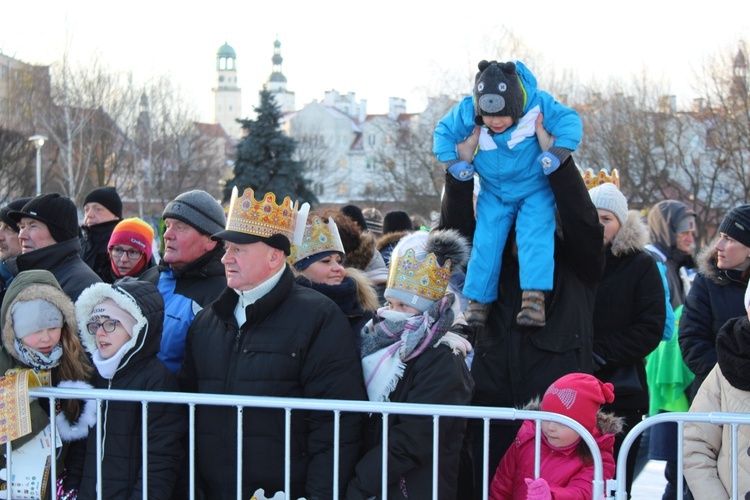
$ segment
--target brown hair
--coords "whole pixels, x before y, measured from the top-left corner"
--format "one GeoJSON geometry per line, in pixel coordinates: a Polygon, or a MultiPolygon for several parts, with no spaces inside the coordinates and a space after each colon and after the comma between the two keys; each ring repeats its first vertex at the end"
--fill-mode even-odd
{"type": "MultiPolygon", "coordinates": [[[[62,327],[61,341],[63,354],[57,370],[53,370],[53,382],[55,386],[61,381],[65,380],[90,382],[94,368],[77,335],[77,332],[72,332],[67,322],[62,327]]],[[[61,401],[60,405],[66,419],[72,424],[78,421],[82,411],[83,405],[83,401],[78,399],[66,399],[61,401]]]]}

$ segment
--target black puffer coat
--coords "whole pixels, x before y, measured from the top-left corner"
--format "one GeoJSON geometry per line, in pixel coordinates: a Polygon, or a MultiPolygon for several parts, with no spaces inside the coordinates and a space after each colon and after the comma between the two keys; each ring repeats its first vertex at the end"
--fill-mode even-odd
{"type": "Polygon", "coordinates": [[[74,301],[78,298],[81,292],[90,285],[102,281],[95,272],[80,259],[80,245],[79,240],[75,238],[58,243],[26,253],[20,254],[9,259],[6,263],[14,276],[23,271],[34,269],[51,271],[65,293],[74,301]]]}
{"type": "MultiPolygon", "coordinates": [[[[388,466],[389,485],[388,498],[396,499],[415,498],[432,498],[433,432],[432,417],[425,416],[391,415],[389,421],[389,443],[388,466]]],[[[441,344],[434,348],[427,349],[414,360],[407,362],[403,376],[389,398],[390,402],[466,405],[470,404],[474,383],[466,365],[464,356],[454,354],[449,347],[441,344]]],[[[347,493],[347,500],[356,500],[381,496],[382,456],[382,417],[377,415],[368,420],[365,447],[368,451],[357,464],[355,477],[350,484],[347,493]]],[[[438,499],[457,499],[456,485],[460,452],[466,427],[466,419],[444,417],[440,419],[438,470],[438,499]]]]}
{"type": "MultiPolygon", "coordinates": [[[[158,290],[152,283],[127,279],[113,285],[99,284],[85,290],[76,304],[76,312],[83,344],[91,354],[96,350],[95,337],[87,331],[86,325],[95,306],[109,297],[137,320],[130,343],[130,348],[121,360],[111,380],[104,379],[97,371],[94,382],[95,388],[129,390],[176,392],[178,388],[176,376],[157,359],[165,305],[158,290]]],[[[145,497],[143,490],[141,404],[137,402],[105,402],[103,404],[102,430],[102,461],[103,499],[128,499],[145,497]]],[[[180,441],[187,429],[187,414],[183,406],[150,402],[148,409],[148,498],[170,499],[184,453],[180,441]]],[[[89,438],[81,485],[78,499],[96,499],[96,433],[92,428],[89,438]]]]}
{"type": "Polygon", "coordinates": [[[678,340],[685,364],[696,376],[691,386],[691,396],[694,396],[705,378],[717,362],[716,345],[716,336],[723,325],[730,319],[745,315],[744,295],[750,271],[722,270],[717,267],[717,251],[712,243],[698,258],[700,269],[696,275],[685,302],[680,320],[678,340]]]}
{"type": "Polygon", "coordinates": [[[597,291],[594,313],[594,350],[606,363],[604,367],[594,373],[601,381],[610,382],[614,368],[625,366],[635,366],[641,383],[641,389],[624,392],[616,386],[614,403],[604,406],[609,411],[624,409],[639,409],[647,411],[649,403],[644,358],[658,346],[662,336],[666,314],[665,307],[665,294],[660,273],[654,259],[644,249],[647,236],[647,230],[637,211],[629,211],[626,223],[621,227],[607,251],[605,271],[597,291]]]}
{"type": "MultiPolygon", "coordinates": [[[[544,394],[549,385],[563,375],[573,372],[592,373],[592,352],[594,333],[592,318],[597,287],[604,267],[603,232],[597,213],[572,157],[548,177],[555,198],[559,216],[559,227],[555,239],[553,291],[546,293],[546,326],[541,328],[527,328],[516,325],[516,317],[520,309],[522,293],[519,282],[519,263],[513,252],[513,244],[510,238],[504,252],[498,300],[492,303],[483,337],[477,338],[472,370],[476,388],[473,405],[502,407],[521,407],[531,400],[544,394]]],[[[475,226],[472,201],[473,183],[456,180],[447,173],[440,228],[455,228],[471,239],[475,226]]]]}
{"type": "MultiPolygon", "coordinates": [[[[188,392],[304,398],[367,400],[360,361],[356,355],[348,321],[336,304],[318,292],[295,284],[292,271],[288,267],[272,290],[246,308],[246,321],[240,330],[234,312],[239,297],[233,289],[226,288],[216,301],[197,315],[188,332],[185,358],[180,373],[181,389],[188,392]]],[[[235,499],[236,493],[237,409],[232,407],[198,406],[196,410],[196,463],[197,487],[211,499],[235,499]]],[[[331,412],[293,411],[291,425],[291,498],[328,498],[332,496],[333,416],[331,412]]],[[[268,496],[284,489],[284,410],[250,408],[243,412],[243,498],[249,498],[257,488],[263,488],[268,496]]],[[[360,414],[342,414],[340,422],[340,492],[351,478],[360,445],[361,419],[360,414]]]]}
{"type": "Polygon", "coordinates": [[[110,274],[111,265],[108,250],[108,244],[114,229],[121,220],[117,219],[90,226],[81,226],[82,236],[80,240],[81,244],[81,258],[103,281],[107,281],[110,274]]]}

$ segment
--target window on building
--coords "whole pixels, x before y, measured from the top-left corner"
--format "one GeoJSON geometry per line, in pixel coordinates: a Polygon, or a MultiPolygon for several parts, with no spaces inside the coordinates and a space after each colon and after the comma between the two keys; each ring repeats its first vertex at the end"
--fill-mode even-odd
{"type": "Polygon", "coordinates": [[[228,59],[227,60],[227,69],[231,70],[234,69],[234,60],[230,58],[228,59]]]}
{"type": "Polygon", "coordinates": [[[227,62],[226,58],[220,58],[219,61],[219,69],[221,70],[225,70],[227,66],[227,62]]]}
{"type": "Polygon", "coordinates": [[[337,185],[337,194],[343,196],[344,196],[348,195],[349,189],[347,184],[346,183],[342,183],[337,185]]]}

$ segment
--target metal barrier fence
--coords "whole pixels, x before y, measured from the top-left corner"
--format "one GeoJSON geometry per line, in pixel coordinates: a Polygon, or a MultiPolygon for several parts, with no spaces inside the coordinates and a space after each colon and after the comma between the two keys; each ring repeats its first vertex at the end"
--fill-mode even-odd
{"type": "Polygon", "coordinates": [[[677,423],[677,466],[678,476],[676,481],[677,491],[677,498],[683,498],[683,473],[684,423],[689,422],[709,423],[719,425],[731,425],[731,448],[732,486],[731,499],[738,500],[738,438],[737,429],[739,425],[750,425],[750,415],[741,413],[709,412],[711,413],[669,412],[649,417],[632,428],[625,437],[616,459],[616,472],[615,479],[607,482],[607,492],[614,492],[614,497],[610,495],[607,499],[628,500],[628,493],[625,488],[626,478],[626,467],[627,457],[634,440],[648,428],[661,423],[677,423]]]}
{"type": "MultiPolygon", "coordinates": [[[[101,441],[102,401],[124,401],[141,403],[142,433],[141,437],[143,450],[142,467],[147,471],[147,428],[149,403],[170,403],[187,405],[189,410],[189,456],[190,500],[195,499],[195,405],[206,405],[236,407],[237,411],[238,444],[237,451],[237,498],[242,499],[242,435],[243,409],[248,408],[280,409],[285,411],[285,477],[284,486],[285,498],[290,499],[290,432],[291,412],[295,410],[331,411],[334,415],[333,497],[339,498],[338,483],[340,416],[342,412],[381,414],[383,418],[382,499],[387,497],[388,415],[417,415],[433,417],[433,449],[432,482],[433,500],[438,498],[437,482],[439,437],[437,432],[441,416],[483,420],[484,427],[483,462],[484,477],[483,498],[488,498],[488,468],[489,426],[491,420],[532,420],[536,422],[535,457],[535,477],[540,476],[541,424],[543,420],[561,423],[570,427],[581,435],[590,450],[594,465],[594,476],[592,482],[592,498],[598,499],[604,496],[603,468],[601,455],[595,439],[585,428],[570,418],[552,413],[503,408],[395,403],[378,403],[362,401],[324,400],[205,394],[129,391],[93,389],[36,388],[30,390],[30,396],[48,399],[51,415],[55,410],[55,399],[84,399],[97,401],[97,484],[101,484],[101,441]]],[[[55,484],[57,473],[55,460],[52,458],[50,475],[52,500],[57,498],[55,484]]],[[[148,474],[143,474],[143,493],[147,495],[148,474]]],[[[7,477],[12,478],[12,462],[8,459],[7,477]]],[[[56,433],[55,419],[51,418],[52,436],[56,433]]],[[[6,443],[6,455],[11,456],[10,443],[6,443]]],[[[102,499],[101,488],[97,488],[97,498],[102,499]]]]}

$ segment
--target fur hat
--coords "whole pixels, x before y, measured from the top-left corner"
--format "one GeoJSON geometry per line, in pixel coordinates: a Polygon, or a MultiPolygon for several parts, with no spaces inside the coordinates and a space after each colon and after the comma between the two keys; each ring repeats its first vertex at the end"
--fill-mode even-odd
{"type": "Polygon", "coordinates": [[[734,208],[726,214],[719,227],[718,231],[724,234],[750,248],[750,204],[745,204],[734,208]]]}
{"type": "Polygon", "coordinates": [[[476,75],[473,91],[475,111],[475,123],[483,126],[482,116],[510,116],[516,122],[523,116],[526,100],[526,94],[516,70],[516,65],[512,62],[502,62],[482,60],[478,65],[479,71],[476,75]]]}
{"type": "Polygon", "coordinates": [[[378,234],[382,234],[383,230],[383,215],[378,209],[374,208],[367,208],[362,211],[364,218],[366,222],[367,228],[370,232],[378,234]]]}
{"type": "Polygon", "coordinates": [[[224,212],[220,204],[208,193],[202,190],[193,190],[181,194],[172,201],[168,203],[162,214],[162,219],[171,218],[179,220],[189,225],[202,233],[210,236],[223,230],[226,223],[226,218],[224,212]]]}
{"type": "Polygon", "coordinates": [[[91,203],[98,203],[103,206],[119,219],[122,219],[122,200],[114,187],[105,186],[94,189],[87,194],[84,200],[84,205],[91,203]]]}
{"type": "Polygon", "coordinates": [[[465,269],[470,254],[469,243],[455,230],[438,230],[428,233],[424,231],[416,231],[403,237],[394,249],[391,258],[384,297],[396,299],[423,312],[427,310],[436,301],[442,298],[447,290],[451,269],[465,269]]]}
{"type": "Polygon", "coordinates": [[[579,423],[591,433],[595,427],[597,422],[597,414],[603,403],[612,403],[614,399],[614,386],[610,383],[603,383],[592,375],[583,373],[571,373],[558,379],[548,388],[543,397],[541,407],[542,411],[557,413],[571,418],[579,423]]]}
{"type": "Polygon", "coordinates": [[[626,222],[628,214],[628,205],[625,197],[613,183],[604,183],[590,189],[589,194],[593,203],[597,209],[607,210],[613,213],[617,218],[622,227],[626,222]]]}
{"type": "Polygon", "coordinates": [[[79,230],[77,210],[74,202],[69,197],[64,197],[57,193],[50,193],[38,196],[32,199],[19,210],[9,212],[8,216],[17,223],[24,217],[32,218],[43,222],[47,227],[53,239],[58,243],[79,237],[79,230]]]}
{"type": "Polygon", "coordinates": [[[384,235],[390,233],[406,231],[411,231],[414,229],[412,221],[408,213],[404,211],[395,210],[386,213],[383,219],[382,232],[384,235]]]}
{"type": "Polygon", "coordinates": [[[340,210],[342,213],[351,219],[356,222],[361,231],[367,231],[368,227],[361,208],[355,205],[349,205],[343,206],[340,210]]]}
{"type": "Polygon", "coordinates": [[[13,211],[18,211],[22,209],[24,205],[33,199],[29,197],[30,198],[20,198],[12,201],[0,209],[0,221],[4,223],[12,229],[17,233],[19,229],[16,222],[9,217],[9,213],[13,211]]]}

